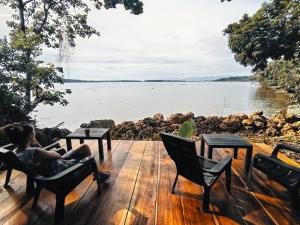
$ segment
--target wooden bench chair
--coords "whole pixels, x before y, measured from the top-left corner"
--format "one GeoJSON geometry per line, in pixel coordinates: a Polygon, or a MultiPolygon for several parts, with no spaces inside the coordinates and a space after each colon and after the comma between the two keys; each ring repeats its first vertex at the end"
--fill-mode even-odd
{"type": "Polygon", "coordinates": [[[251,175],[253,168],[255,168],[261,171],[267,175],[271,179],[275,180],[286,188],[287,188],[292,206],[296,210],[298,210],[300,205],[299,200],[300,176],[300,169],[287,163],[283,161],[278,158],[278,152],[282,149],[295,152],[300,154],[300,149],[282,142],[281,144],[276,145],[271,155],[266,155],[258,153],[254,156],[252,160],[247,183],[249,189],[250,189],[251,175]]]}
{"type": "Polygon", "coordinates": [[[230,194],[231,180],[231,165],[232,159],[229,155],[219,163],[209,159],[205,159],[204,157],[198,156],[196,151],[195,142],[184,138],[169,134],[165,133],[160,133],[161,137],[165,147],[170,157],[174,162],[176,166],[177,171],[174,183],[172,189],[172,193],[174,193],[174,189],[178,179],[179,175],[195,183],[204,187],[203,209],[204,213],[209,211],[209,206],[210,190],[213,185],[220,175],[225,171],[226,175],[226,189],[230,194]]]}
{"type": "MultiPolygon", "coordinates": [[[[32,207],[33,209],[36,205],[41,191],[44,188],[48,190],[56,195],[55,222],[56,223],[62,220],[64,216],[64,204],[66,195],[69,193],[89,175],[97,172],[97,166],[93,156],[89,156],[73,166],[55,175],[50,177],[45,177],[38,174],[33,170],[29,168],[19,160],[15,154],[10,150],[0,148],[0,159],[11,169],[15,169],[19,171],[24,172],[27,176],[27,184],[26,191],[28,193],[34,193],[34,199],[32,207]]],[[[100,195],[100,181],[97,180],[98,188],[98,192],[100,195]]]]}

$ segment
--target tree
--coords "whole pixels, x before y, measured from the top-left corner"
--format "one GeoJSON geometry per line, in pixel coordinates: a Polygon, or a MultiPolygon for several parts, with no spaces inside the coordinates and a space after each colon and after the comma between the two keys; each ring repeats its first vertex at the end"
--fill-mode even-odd
{"type": "Polygon", "coordinates": [[[64,98],[65,94],[70,93],[70,90],[58,91],[55,88],[54,83],[63,83],[62,68],[58,68],[51,64],[46,64],[42,61],[37,59],[41,56],[43,46],[56,49],[62,47],[64,42],[67,42],[69,46],[74,47],[76,37],[88,38],[93,35],[99,35],[98,31],[88,24],[87,20],[92,4],[97,10],[104,9],[114,8],[119,4],[123,5],[126,10],[130,10],[133,14],[137,15],[143,13],[143,3],[138,0],[0,0],[0,5],[7,6],[14,10],[13,21],[6,22],[11,29],[8,39],[7,37],[0,39],[0,87],[1,101],[0,106],[16,105],[25,115],[29,113],[41,103],[53,105],[55,102],[65,106],[67,102],[64,98]]]}
{"type": "Polygon", "coordinates": [[[235,55],[235,60],[245,66],[253,66],[253,70],[255,71],[259,69],[263,70],[267,65],[269,61],[283,58],[287,60],[295,58],[296,49],[300,46],[300,0],[274,0],[262,4],[261,8],[252,16],[245,14],[239,22],[229,24],[227,28],[224,30],[224,34],[228,36],[228,41],[229,47],[235,55]]]}

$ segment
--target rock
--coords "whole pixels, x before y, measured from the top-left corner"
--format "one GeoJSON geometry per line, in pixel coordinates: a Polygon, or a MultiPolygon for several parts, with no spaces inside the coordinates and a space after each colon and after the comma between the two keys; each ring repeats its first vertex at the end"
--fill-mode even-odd
{"type": "Polygon", "coordinates": [[[252,115],[254,116],[251,116],[251,119],[254,121],[264,122],[267,120],[262,116],[256,115],[252,115]]]}
{"type": "Polygon", "coordinates": [[[157,123],[163,122],[164,120],[164,116],[160,113],[158,113],[154,115],[153,118],[157,123]]]}
{"type": "Polygon", "coordinates": [[[298,121],[292,124],[291,123],[291,127],[297,130],[300,130],[300,121],[298,121]]]}
{"type": "Polygon", "coordinates": [[[157,121],[152,118],[148,117],[143,120],[144,124],[146,124],[148,126],[153,126],[151,127],[157,126],[157,121]]]}
{"type": "Polygon", "coordinates": [[[285,135],[291,132],[294,132],[293,129],[290,124],[285,124],[281,130],[281,132],[285,135]]]}
{"type": "Polygon", "coordinates": [[[190,112],[186,114],[185,117],[186,120],[195,119],[194,113],[190,112]]]}
{"type": "Polygon", "coordinates": [[[80,128],[81,127],[86,128],[108,128],[113,129],[115,126],[115,122],[113,120],[109,119],[104,119],[106,120],[94,120],[89,122],[91,123],[85,123],[81,124],[80,128]]]}
{"type": "Polygon", "coordinates": [[[152,133],[150,129],[143,129],[145,130],[141,130],[138,135],[138,139],[144,140],[145,139],[150,139],[151,137],[151,133],[152,133]]]}
{"type": "Polygon", "coordinates": [[[226,117],[219,126],[222,131],[236,132],[237,131],[241,129],[242,124],[240,118],[237,116],[231,115],[227,117],[226,117]]]}
{"type": "Polygon", "coordinates": [[[265,134],[271,136],[275,136],[279,135],[279,132],[274,128],[270,127],[266,129],[265,134]]]}
{"type": "Polygon", "coordinates": [[[286,115],[286,120],[284,120],[288,123],[294,123],[300,121],[300,116],[294,114],[288,113],[286,115]]]}
{"type": "Polygon", "coordinates": [[[258,116],[262,116],[263,115],[263,111],[256,111],[252,113],[251,116],[257,115],[258,116]]]}
{"type": "Polygon", "coordinates": [[[67,135],[71,133],[70,131],[66,129],[52,128],[46,128],[42,129],[36,129],[36,138],[39,143],[43,146],[46,146],[52,143],[57,140],[65,138],[67,135]]]}
{"type": "Polygon", "coordinates": [[[251,118],[247,119],[244,119],[242,122],[243,125],[246,126],[252,126],[254,122],[251,118]]]}
{"type": "Polygon", "coordinates": [[[171,123],[176,124],[180,124],[184,122],[185,120],[185,115],[181,113],[178,113],[170,115],[169,120],[171,123]]]}
{"type": "Polygon", "coordinates": [[[261,130],[265,128],[265,124],[263,122],[259,121],[255,121],[254,124],[257,129],[261,130]]]}
{"type": "Polygon", "coordinates": [[[195,121],[196,124],[200,122],[202,122],[206,120],[206,117],[202,116],[197,116],[199,117],[196,117],[194,121],[195,121]]]}

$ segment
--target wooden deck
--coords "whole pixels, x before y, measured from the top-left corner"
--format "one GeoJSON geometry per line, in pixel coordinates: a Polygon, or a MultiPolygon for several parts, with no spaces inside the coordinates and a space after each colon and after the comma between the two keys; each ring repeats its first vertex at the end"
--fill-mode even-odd
{"type": "MultiPolygon", "coordinates": [[[[102,187],[102,194],[97,196],[96,185],[91,176],[86,179],[67,197],[66,202],[65,218],[62,224],[181,224],[201,224],[205,225],[216,224],[300,224],[300,216],[295,214],[291,211],[286,190],[278,184],[267,179],[262,173],[255,171],[254,175],[252,193],[245,188],[245,177],[243,173],[244,151],[240,149],[237,161],[233,160],[232,170],[233,174],[232,181],[232,192],[230,196],[226,191],[224,185],[224,174],[211,191],[211,213],[202,213],[202,188],[182,178],[179,179],[175,194],[171,194],[170,190],[175,174],[175,167],[168,157],[161,142],[139,141],[125,141],[113,140],[112,149],[109,153],[105,148],[105,158],[100,164],[101,168],[111,170],[111,176],[102,187]]],[[[0,224],[53,224],[55,199],[52,194],[44,190],[41,194],[36,210],[31,210],[32,198],[25,195],[25,175],[14,170],[9,188],[4,190],[3,185],[6,173],[0,174],[0,224]]],[[[232,154],[232,150],[218,149],[214,154],[214,159],[219,160],[227,154],[232,154]]],[[[270,149],[267,145],[255,144],[254,152],[264,152],[269,153],[270,149]]],[[[96,141],[87,142],[96,154],[98,146],[96,141]]],[[[73,142],[73,146],[80,143],[73,142]]]]}

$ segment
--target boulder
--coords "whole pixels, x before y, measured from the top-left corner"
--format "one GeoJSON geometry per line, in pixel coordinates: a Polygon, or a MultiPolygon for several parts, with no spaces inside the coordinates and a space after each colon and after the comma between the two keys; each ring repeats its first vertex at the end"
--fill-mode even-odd
{"type": "Polygon", "coordinates": [[[154,115],[153,118],[157,123],[163,122],[164,121],[164,117],[163,114],[159,113],[158,113],[154,115]]]}
{"type": "Polygon", "coordinates": [[[178,113],[170,115],[169,119],[168,119],[171,123],[176,124],[180,124],[186,121],[185,119],[186,119],[185,115],[181,113],[178,113]]]}
{"type": "Polygon", "coordinates": [[[157,121],[152,118],[148,117],[146,118],[144,118],[143,123],[147,125],[148,126],[149,126],[153,127],[158,125],[157,121]]]}
{"type": "Polygon", "coordinates": [[[250,116],[255,116],[253,115],[262,116],[263,115],[263,111],[257,111],[253,112],[250,116]]]}
{"type": "Polygon", "coordinates": [[[246,126],[252,126],[254,122],[251,118],[247,118],[249,119],[244,119],[242,122],[243,125],[246,126]]]}
{"type": "Polygon", "coordinates": [[[255,127],[259,130],[261,130],[265,129],[265,124],[263,122],[259,121],[255,121],[254,123],[255,127]]]}
{"type": "Polygon", "coordinates": [[[85,123],[81,124],[81,126],[79,127],[86,128],[108,128],[113,129],[115,126],[115,122],[113,120],[109,119],[105,119],[103,120],[94,120],[89,122],[91,123],[85,123]]]}

